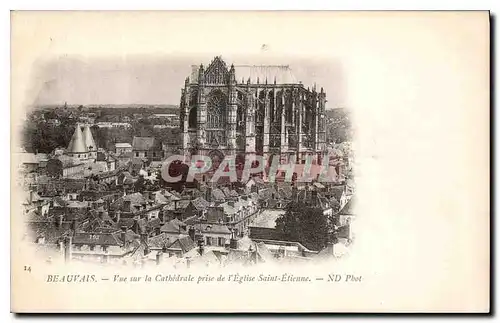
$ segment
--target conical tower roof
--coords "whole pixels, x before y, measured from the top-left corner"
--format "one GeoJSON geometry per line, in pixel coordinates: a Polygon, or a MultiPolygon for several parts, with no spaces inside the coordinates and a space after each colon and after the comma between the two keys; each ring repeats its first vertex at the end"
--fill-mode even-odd
{"type": "Polygon", "coordinates": [[[89,151],[91,146],[92,148],[92,150],[97,150],[97,147],[92,135],[90,128],[88,125],[86,125],[83,132],[83,135],[85,146],[89,151]]]}
{"type": "Polygon", "coordinates": [[[70,153],[85,153],[89,151],[86,147],[84,140],[83,134],[81,130],[79,125],[78,124],[68,146],[67,152],[70,153]]]}

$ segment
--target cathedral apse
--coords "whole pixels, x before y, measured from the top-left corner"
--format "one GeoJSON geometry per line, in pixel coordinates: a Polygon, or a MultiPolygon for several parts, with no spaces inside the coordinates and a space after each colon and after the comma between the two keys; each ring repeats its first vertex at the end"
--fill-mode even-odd
{"type": "Polygon", "coordinates": [[[250,155],[260,155],[267,159],[273,154],[281,157],[282,162],[304,163],[308,155],[317,161],[326,149],[325,113],[326,95],[322,87],[318,92],[315,83],[311,88],[304,85],[294,77],[292,70],[288,65],[229,65],[218,55],[205,69],[203,64],[192,66],[192,74],[185,79],[184,87],[181,91],[180,113],[180,125],[182,133],[182,148],[185,155],[197,155],[215,156],[220,159],[227,155],[244,157],[250,155]]]}

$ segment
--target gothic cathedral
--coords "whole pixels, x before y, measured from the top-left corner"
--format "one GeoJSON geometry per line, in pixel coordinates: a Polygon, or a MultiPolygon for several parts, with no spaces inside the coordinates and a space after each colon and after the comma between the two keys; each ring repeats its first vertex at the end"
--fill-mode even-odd
{"type": "Polygon", "coordinates": [[[203,65],[193,66],[191,76],[186,78],[180,101],[180,125],[182,133],[182,147],[185,155],[200,154],[220,159],[230,155],[244,157],[250,154],[263,155],[266,159],[279,154],[282,163],[296,162],[303,163],[308,154],[318,163],[326,148],[325,117],[326,95],[322,89],[317,93],[315,85],[311,90],[303,86],[302,82],[296,82],[289,66],[257,66],[251,65],[237,66],[231,65],[229,69],[220,57],[216,57],[205,70],[203,65]]]}

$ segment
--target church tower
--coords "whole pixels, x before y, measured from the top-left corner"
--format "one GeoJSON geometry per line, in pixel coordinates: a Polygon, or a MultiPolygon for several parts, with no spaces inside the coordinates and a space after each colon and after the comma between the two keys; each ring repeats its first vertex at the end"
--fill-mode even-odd
{"type": "Polygon", "coordinates": [[[84,136],[81,130],[80,125],[77,124],[77,125],[74,132],[67,149],[66,153],[67,155],[81,160],[85,160],[88,159],[89,155],[89,151],[85,143],[84,136]]]}
{"type": "Polygon", "coordinates": [[[87,124],[84,128],[83,135],[84,144],[88,151],[88,157],[92,159],[96,159],[97,157],[97,145],[94,140],[92,133],[89,126],[87,124]]]}

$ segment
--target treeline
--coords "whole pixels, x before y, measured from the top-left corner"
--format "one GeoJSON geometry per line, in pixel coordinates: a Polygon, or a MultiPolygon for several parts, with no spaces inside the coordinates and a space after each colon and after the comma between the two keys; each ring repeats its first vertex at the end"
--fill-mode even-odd
{"type": "Polygon", "coordinates": [[[327,117],[326,128],[326,136],[327,142],[334,143],[340,143],[352,140],[352,124],[350,118],[350,113],[346,109],[338,108],[339,109],[327,110],[326,113],[327,117]]]}
{"type": "MultiPolygon", "coordinates": [[[[57,148],[67,148],[75,129],[77,123],[73,120],[61,120],[60,125],[54,125],[44,122],[40,122],[33,120],[29,120],[24,124],[22,138],[22,146],[29,152],[50,153],[57,148]]],[[[100,128],[96,126],[91,127],[92,134],[99,148],[103,148],[107,150],[114,150],[114,144],[120,142],[125,142],[132,143],[133,136],[154,136],[162,142],[177,146],[180,142],[180,128],[153,129],[153,124],[146,119],[142,119],[137,122],[133,122],[131,128],[100,128]]]]}

